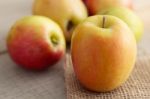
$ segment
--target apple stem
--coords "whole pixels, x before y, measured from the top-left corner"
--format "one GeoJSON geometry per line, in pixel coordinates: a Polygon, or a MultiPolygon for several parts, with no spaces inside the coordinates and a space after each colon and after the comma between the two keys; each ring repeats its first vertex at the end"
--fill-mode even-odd
{"type": "Polygon", "coordinates": [[[70,31],[71,31],[71,30],[74,26],[73,22],[70,20],[69,22],[68,20],[67,30],[70,31]]]}
{"type": "Polygon", "coordinates": [[[103,17],[103,22],[102,20],[103,24],[102,22],[102,28],[105,28],[105,21],[106,17],[104,15],[103,17]]]}

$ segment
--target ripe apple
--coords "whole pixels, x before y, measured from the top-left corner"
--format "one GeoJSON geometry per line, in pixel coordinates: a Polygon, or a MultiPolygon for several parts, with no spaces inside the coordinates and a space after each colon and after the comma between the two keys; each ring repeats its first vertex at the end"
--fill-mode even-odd
{"type": "Polygon", "coordinates": [[[65,40],[62,31],[58,25],[47,17],[39,16],[27,16],[17,21],[12,27],[7,38],[7,45],[8,51],[11,57],[16,63],[25,68],[33,70],[40,70],[45,69],[51,65],[55,64],[64,54],[65,52],[65,40]]]}
{"type": "Polygon", "coordinates": [[[89,14],[91,15],[96,14],[102,10],[106,8],[117,6],[122,6],[126,7],[130,9],[133,9],[132,0],[83,0],[83,1],[87,7],[88,11],[89,9],[89,14]]]}
{"type": "Polygon", "coordinates": [[[110,91],[116,88],[126,81],[130,74],[133,68],[135,63],[137,50],[136,45],[136,41],[133,34],[129,28],[123,21],[116,17],[112,16],[105,16],[98,15],[87,18],[84,22],[83,22],[79,25],[77,27],[74,32],[72,37],[71,48],[71,53],[72,61],[75,73],[78,79],[83,86],[88,89],[93,91],[100,92],[110,91]]]}
{"type": "Polygon", "coordinates": [[[143,24],[141,20],[135,13],[128,9],[123,7],[111,7],[113,8],[109,8],[101,11],[100,14],[107,15],[112,15],[117,17],[124,21],[129,27],[133,32],[135,36],[137,42],[139,42],[142,36],[143,32],[143,24]]]}
{"type": "Polygon", "coordinates": [[[87,11],[85,6],[81,0],[35,0],[33,7],[33,14],[37,15],[41,15],[46,16],[52,19],[59,24],[63,31],[66,39],[66,41],[70,42],[72,34],[72,32],[76,26],[77,25],[87,17],[87,11]]]}

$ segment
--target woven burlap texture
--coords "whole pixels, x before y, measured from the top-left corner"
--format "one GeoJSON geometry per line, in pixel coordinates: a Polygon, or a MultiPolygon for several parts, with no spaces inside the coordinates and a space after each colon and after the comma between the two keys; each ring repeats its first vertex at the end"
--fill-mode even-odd
{"type": "Polygon", "coordinates": [[[104,93],[97,93],[89,91],[83,88],[80,84],[76,78],[73,70],[72,65],[70,54],[69,53],[66,57],[65,77],[66,85],[67,95],[67,99],[150,99],[150,58],[149,54],[146,53],[142,51],[141,50],[138,54],[138,57],[133,71],[132,72],[131,76],[129,78],[123,85],[116,89],[110,92],[104,93]]]}

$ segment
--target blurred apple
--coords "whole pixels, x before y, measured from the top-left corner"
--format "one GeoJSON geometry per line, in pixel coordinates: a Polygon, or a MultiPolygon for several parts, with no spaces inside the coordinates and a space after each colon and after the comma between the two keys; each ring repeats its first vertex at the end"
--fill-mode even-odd
{"type": "Polygon", "coordinates": [[[136,41],[133,34],[129,28],[123,21],[116,17],[112,16],[105,16],[98,15],[87,18],[85,21],[78,25],[74,32],[72,37],[71,48],[71,53],[72,61],[74,69],[76,76],[82,85],[86,88],[93,91],[100,92],[110,91],[116,88],[126,81],[130,74],[134,66],[136,58],[136,54],[137,50],[136,45],[136,41]]]}
{"type": "Polygon", "coordinates": [[[81,0],[35,0],[33,7],[33,14],[37,15],[41,15],[46,16],[52,19],[58,23],[61,27],[64,33],[66,40],[66,41],[70,42],[71,36],[72,36],[72,32],[76,26],[77,25],[87,17],[87,11],[85,6],[81,0]]]}
{"type": "Polygon", "coordinates": [[[83,0],[83,1],[87,7],[89,11],[90,16],[91,15],[96,14],[102,10],[107,8],[116,6],[125,7],[132,9],[133,9],[132,0],[83,0]]]}
{"type": "Polygon", "coordinates": [[[41,70],[45,69],[50,66],[54,64],[64,55],[65,51],[65,40],[62,31],[58,25],[47,17],[37,16],[28,16],[19,20],[14,24],[9,32],[7,40],[7,45],[8,51],[11,57],[16,63],[25,68],[33,70],[41,70]]]}
{"type": "Polygon", "coordinates": [[[137,42],[139,42],[142,36],[143,32],[143,24],[141,20],[135,13],[128,9],[123,7],[111,7],[113,8],[109,8],[101,11],[99,14],[108,15],[112,15],[117,17],[124,21],[129,27],[131,29],[135,36],[137,42]]]}

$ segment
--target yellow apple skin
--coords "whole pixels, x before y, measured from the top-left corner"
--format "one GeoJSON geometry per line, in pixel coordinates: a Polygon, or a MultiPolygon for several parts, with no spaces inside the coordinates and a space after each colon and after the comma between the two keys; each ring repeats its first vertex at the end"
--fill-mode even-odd
{"type": "Polygon", "coordinates": [[[133,34],[129,28],[123,21],[116,17],[112,16],[106,16],[97,15],[88,18],[83,22],[79,25],[77,27],[74,32],[72,37],[71,48],[71,54],[74,71],[76,75],[76,76],[82,85],[86,88],[93,91],[99,92],[103,92],[110,91],[118,87],[127,80],[133,68],[135,63],[137,50],[136,45],[136,41],[133,34]],[[103,23],[104,19],[105,17],[105,23],[104,21],[103,23]]]}
{"type": "Polygon", "coordinates": [[[72,34],[72,32],[76,25],[78,24],[86,18],[87,18],[87,11],[85,6],[81,0],[35,0],[34,4],[33,5],[33,14],[37,15],[41,15],[46,16],[52,19],[59,24],[63,31],[66,39],[69,43],[70,42],[72,34]],[[70,23],[70,27],[69,25],[70,23]],[[68,28],[70,29],[67,29],[68,28]]]}

